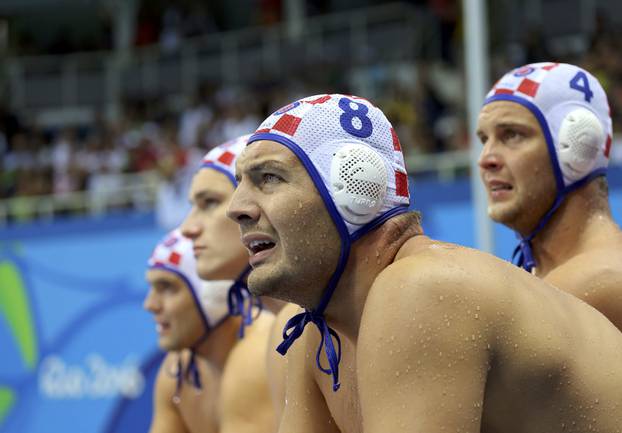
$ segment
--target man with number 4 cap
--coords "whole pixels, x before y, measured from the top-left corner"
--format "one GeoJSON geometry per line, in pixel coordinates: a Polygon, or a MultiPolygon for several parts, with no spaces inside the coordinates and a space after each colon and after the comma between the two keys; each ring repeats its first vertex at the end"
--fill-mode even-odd
{"type": "Polygon", "coordinates": [[[153,287],[144,306],[153,313],[158,324],[160,344],[165,350],[182,352],[167,355],[156,381],[154,401],[154,416],[150,432],[202,432],[261,433],[274,431],[275,424],[265,369],[266,348],[274,316],[268,312],[259,313],[258,304],[250,296],[245,284],[248,265],[246,261],[247,253],[241,245],[236,225],[226,217],[225,212],[235,185],[233,174],[235,158],[244,147],[248,135],[216,147],[209,153],[193,179],[190,194],[192,209],[180,231],[174,232],[157,247],[150,261],[148,276],[153,287]]]}
{"type": "Polygon", "coordinates": [[[518,265],[560,288],[586,301],[606,315],[617,327],[622,329],[622,232],[612,218],[609,205],[606,172],[612,141],[612,123],[606,95],[598,80],[588,72],[574,65],[558,63],[536,63],[517,68],[504,75],[488,93],[479,117],[477,133],[483,145],[479,163],[481,177],[488,192],[488,212],[491,218],[515,230],[520,241],[515,253],[518,265]]]}
{"type": "Polygon", "coordinates": [[[422,235],[418,214],[408,211],[409,199],[407,180],[399,139],[381,110],[363,98],[334,94],[303,98],[273,113],[262,123],[237,161],[238,186],[230,203],[229,216],[240,224],[242,239],[250,254],[249,288],[254,294],[271,296],[298,304],[304,309],[287,321],[278,350],[287,356],[286,397],[279,433],[420,431],[425,432],[495,432],[596,431],[617,432],[622,414],[620,391],[622,384],[622,335],[605,317],[578,299],[556,290],[528,273],[485,253],[431,240],[422,235]],[[576,331],[577,320],[588,325],[576,331]]]}

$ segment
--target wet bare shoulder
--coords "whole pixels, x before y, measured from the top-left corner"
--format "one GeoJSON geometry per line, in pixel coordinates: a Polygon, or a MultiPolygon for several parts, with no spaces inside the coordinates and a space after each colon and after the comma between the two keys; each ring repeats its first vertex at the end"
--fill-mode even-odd
{"type": "Polygon", "coordinates": [[[387,311],[398,320],[409,320],[414,313],[426,310],[435,311],[435,314],[445,314],[449,316],[468,312],[472,317],[486,315],[488,311],[496,313],[505,306],[499,304],[499,297],[491,293],[497,290],[497,285],[492,283],[496,279],[490,275],[501,272],[493,267],[500,265],[491,256],[450,244],[433,243],[413,254],[400,258],[380,273],[374,282],[368,295],[364,315],[364,320],[370,312],[387,311]]]}
{"type": "Polygon", "coordinates": [[[613,252],[604,250],[579,255],[560,266],[543,279],[550,284],[581,299],[601,312],[620,329],[622,329],[622,252],[613,252]]]}
{"type": "Polygon", "coordinates": [[[462,429],[466,424],[479,425],[486,376],[489,364],[489,348],[493,344],[498,320],[494,298],[487,296],[489,289],[482,284],[461,254],[447,254],[451,249],[440,247],[440,253],[434,248],[398,260],[382,272],[375,281],[368,296],[359,333],[357,352],[358,377],[363,417],[370,431],[438,431],[440,425],[448,431],[476,431],[462,429]]]}

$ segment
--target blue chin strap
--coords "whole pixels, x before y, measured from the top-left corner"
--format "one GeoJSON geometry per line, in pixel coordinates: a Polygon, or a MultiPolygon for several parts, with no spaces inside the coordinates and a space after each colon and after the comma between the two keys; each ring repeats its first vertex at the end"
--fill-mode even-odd
{"type": "Polygon", "coordinates": [[[512,262],[516,265],[531,273],[536,264],[533,254],[531,242],[538,233],[546,226],[568,194],[575,190],[580,188],[592,180],[597,177],[606,175],[606,169],[599,169],[592,172],[585,177],[570,185],[559,190],[552,206],[540,220],[534,230],[528,235],[523,237],[517,232],[515,233],[520,242],[515,249],[512,256],[512,262]]]}
{"type": "Polygon", "coordinates": [[[328,375],[332,376],[332,387],[334,392],[340,388],[339,375],[339,365],[341,358],[341,342],[337,332],[328,325],[324,315],[325,310],[338,284],[347,264],[352,244],[354,242],[392,217],[408,211],[408,206],[402,206],[391,209],[364,226],[351,235],[344,221],[334,203],[319,173],[306,153],[294,142],[280,135],[269,133],[260,133],[252,136],[249,140],[249,144],[254,141],[265,140],[275,141],[284,145],[296,155],[306,169],[321,196],[341,238],[341,247],[339,259],[336,268],[323,292],[321,300],[316,308],[308,309],[294,316],[287,322],[283,331],[283,340],[276,349],[281,355],[285,355],[294,342],[302,335],[307,324],[312,323],[318,328],[321,338],[316,354],[316,363],[319,370],[328,375]],[[323,366],[320,359],[323,350],[328,361],[328,367],[323,366]]]}
{"type": "Polygon", "coordinates": [[[239,331],[239,338],[243,338],[244,336],[245,327],[251,325],[253,320],[256,319],[261,312],[262,306],[260,299],[250,293],[246,283],[246,278],[251,269],[249,265],[240,275],[228,291],[228,300],[229,316],[240,316],[242,319],[239,331]],[[257,308],[257,314],[253,318],[253,307],[257,308]]]}
{"type": "Polygon", "coordinates": [[[209,330],[190,348],[191,354],[189,361],[185,369],[184,368],[180,353],[177,363],[177,369],[175,374],[176,380],[176,389],[175,396],[178,400],[180,391],[184,381],[186,382],[190,382],[195,389],[202,389],[202,385],[198,368],[196,361],[196,348],[205,340],[206,340],[210,333],[209,330]]]}
{"type": "Polygon", "coordinates": [[[212,326],[209,325],[208,319],[202,311],[199,301],[195,294],[194,290],[191,291],[203,319],[206,331],[190,349],[191,355],[188,363],[185,369],[180,356],[177,363],[177,371],[175,372],[176,384],[176,393],[175,395],[178,399],[183,382],[190,382],[195,389],[202,389],[202,385],[198,368],[196,361],[196,352],[198,347],[205,341],[212,331],[225,321],[229,316],[240,316],[242,319],[239,332],[239,337],[243,339],[245,326],[250,325],[255,318],[260,314],[262,307],[260,300],[251,294],[246,284],[246,278],[251,268],[249,266],[240,274],[228,291],[228,302],[229,314],[212,326]],[[258,312],[254,318],[252,314],[253,307],[258,307],[258,312]]]}

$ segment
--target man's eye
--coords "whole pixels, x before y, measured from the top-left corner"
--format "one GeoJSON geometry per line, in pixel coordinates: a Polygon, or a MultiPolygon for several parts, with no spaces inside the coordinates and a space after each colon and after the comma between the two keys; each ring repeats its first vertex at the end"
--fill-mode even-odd
{"type": "Polygon", "coordinates": [[[216,207],[220,204],[219,200],[213,199],[205,199],[200,202],[200,205],[201,209],[211,209],[216,207]]]}
{"type": "Polygon", "coordinates": [[[523,134],[515,130],[506,130],[503,135],[504,140],[508,141],[509,140],[513,140],[518,139],[523,137],[523,134]]]}
{"type": "Polygon", "coordinates": [[[176,287],[172,284],[164,282],[156,285],[156,290],[161,293],[173,293],[176,291],[176,287]]]}
{"type": "Polygon", "coordinates": [[[279,176],[275,174],[271,173],[264,173],[262,177],[264,183],[277,183],[282,181],[283,179],[279,176]]]}

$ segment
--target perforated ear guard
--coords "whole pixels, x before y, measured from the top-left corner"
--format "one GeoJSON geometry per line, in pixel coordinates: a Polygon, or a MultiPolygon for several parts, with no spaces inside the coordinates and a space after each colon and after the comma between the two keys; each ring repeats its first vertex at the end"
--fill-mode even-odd
{"type": "Polygon", "coordinates": [[[330,173],[330,188],[336,204],[343,218],[348,222],[354,224],[364,224],[370,221],[377,215],[383,204],[387,189],[387,171],[384,161],[378,153],[363,143],[348,143],[339,149],[332,158],[330,173]]]}
{"type": "Polygon", "coordinates": [[[577,108],[566,115],[562,121],[559,129],[557,149],[560,167],[564,176],[569,180],[574,182],[582,178],[592,171],[595,165],[597,155],[601,146],[605,139],[601,123],[595,115],[590,111],[584,108],[577,108]]]}

